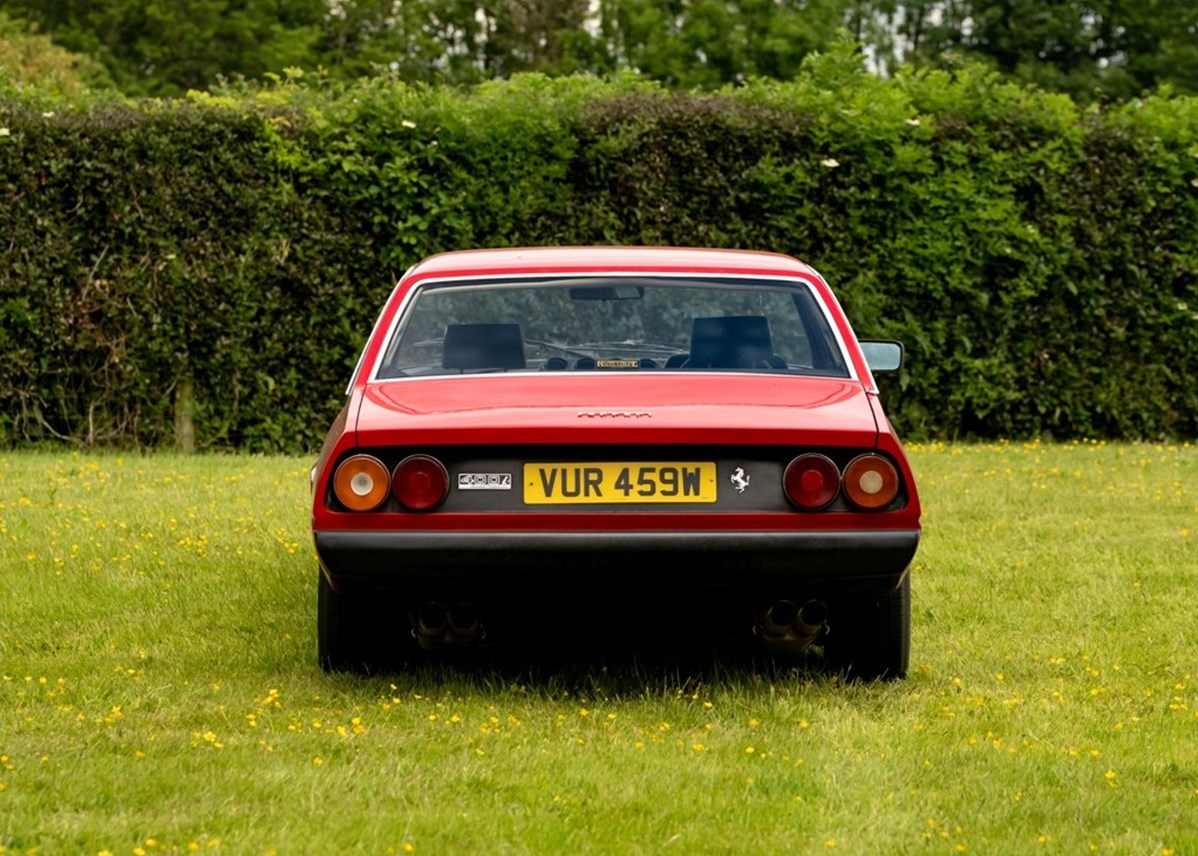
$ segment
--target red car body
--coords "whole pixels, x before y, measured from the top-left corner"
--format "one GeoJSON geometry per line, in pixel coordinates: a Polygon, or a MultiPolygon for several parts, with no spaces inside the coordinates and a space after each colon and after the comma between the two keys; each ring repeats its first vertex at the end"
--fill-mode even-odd
{"type": "MultiPolygon", "coordinates": [[[[871,367],[832,291],[815,269],[780,254],[698,249],[581,247],[466,251],[433,256],[407,271],[385,303],[313,472],[313,533],[319,561],[320,663],[327,669],[355,669],[438,651],[501,643],[532,623],[563,634],[602,614],[600,632],[683,612],[682,625],[724,626],[782,653],[823,646],[832,665],[860,677],[902,677],[908,664],[910,603],[908,569],[920,535],[920,505],[912,471],[879,400],[871,367]],[[688,366],[701,346],[667,360],[663,346],[624,340],[595,344],[540,342],[563,355],[529,360],[514,356],[511,370],[476,368],[470,342],[463,363],[450,358],[450,327],[461,326],[463,336],[497,336],[519,326],[526,340],[541,311],[535,306],[514,324],[444,324],[444,334],[416,336],[417,309],[443,289],[443,300],[506,301],[510,284],[529,288],[518,297],[554,293],[562,305],[605,318],[647,311],[655,295],[692,294],[785,306],[807,304],[808,331],[835,369],[809,370],[777,358],[750,368],[688,366]],[[405,349],[444,349],[439,361],[400,363],[405,349]],[[881,484],[894,496],[876,509],[870,492],[881,484]],[[694,491],[695,502],[678,500],[686,479],[694,491]],[[352,459],[338,484],[334,475],[352,459]]],[[[757,329],[757,323],[717,317],[693,322],[696,337],[701,323],[757,329]]],[[[671,304],[658,314],[684,311],[671,304]]]]}

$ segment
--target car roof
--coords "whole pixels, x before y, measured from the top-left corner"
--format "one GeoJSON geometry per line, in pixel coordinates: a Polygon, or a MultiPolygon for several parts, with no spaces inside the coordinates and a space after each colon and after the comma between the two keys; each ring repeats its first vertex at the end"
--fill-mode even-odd
{"type": "Polygon", "coordinates": [[[550,247],[468,250],[443,253],[427,258],[408,272],[410,276],[429,277],[532,273],[670,272],[775,275],[796,275],[820,276],[809,265],[790,256],[778,253],[737,250],[666,247],[603,247],[550,247]]]}

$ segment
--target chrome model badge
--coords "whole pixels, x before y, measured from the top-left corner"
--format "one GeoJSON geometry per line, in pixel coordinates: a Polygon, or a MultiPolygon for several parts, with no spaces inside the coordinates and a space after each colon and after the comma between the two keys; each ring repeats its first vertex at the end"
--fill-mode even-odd
{"type": "Polygon", "coordinates": [[[652,413],[648,411],[625,411],[603,410],[601,411],[578,411],[576,415],[580,418],[599,418],[603,419],[610,418],[652,418],[652,413]]]}
{"type": "Polygon", "coordinates": [[[746,474],[743,467],[737,467],[730,477],[731,482],[738,494],[743,494],[750,484],[750,476],[746,474]]]}
{"type": "Polygon", "coordinates": [[[457,483],[458,490],[512,490],[512,475],[508,473],[459,473],[457,483]]]}

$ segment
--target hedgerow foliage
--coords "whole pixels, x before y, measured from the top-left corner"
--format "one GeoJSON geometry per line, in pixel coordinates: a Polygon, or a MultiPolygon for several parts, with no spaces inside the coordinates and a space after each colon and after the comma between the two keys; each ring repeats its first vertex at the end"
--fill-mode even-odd
{"type": "Polygon", "coordinates": [[[48,101],[13,88],[0,94],[0,438],[10,443],[59,437],[82,443],[171,443],[176,415],[192,398],[200,448],[311,449],[336,411],[359,348],[386,294],[405,268],[434,251],[481,246],[613,243],[726,246],[784,251],[815,264],[839,293],[860,336],[901,338],[909,348],[907,368],[884,387],[893,420],[908,437],[1085,436],[1154,438],[1198,433],[1198,100],[1162,97],[1104,112],[1081,111],[1066,98],[1008,85],[975,68],[875,79],[850,57],[834,54],[811,61],[793,83],[758,83],[711,95],[675,94],[641,81],[527,76],[462,91],[371,80],[340,88],[287,79],[272,87],[164,102],[48,101]]]}

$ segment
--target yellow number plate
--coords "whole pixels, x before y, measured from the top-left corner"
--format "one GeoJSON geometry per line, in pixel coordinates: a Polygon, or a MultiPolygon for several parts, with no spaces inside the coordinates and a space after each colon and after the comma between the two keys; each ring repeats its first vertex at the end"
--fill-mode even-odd
{"type": "Polygon", "coordinates": [[[716,466],[713,462],[641,462],[637,463],[561,463],[527,464],[523,465],[524,503],[533,505],[655,503],[714,503],[717,497],[716,466]]]}

